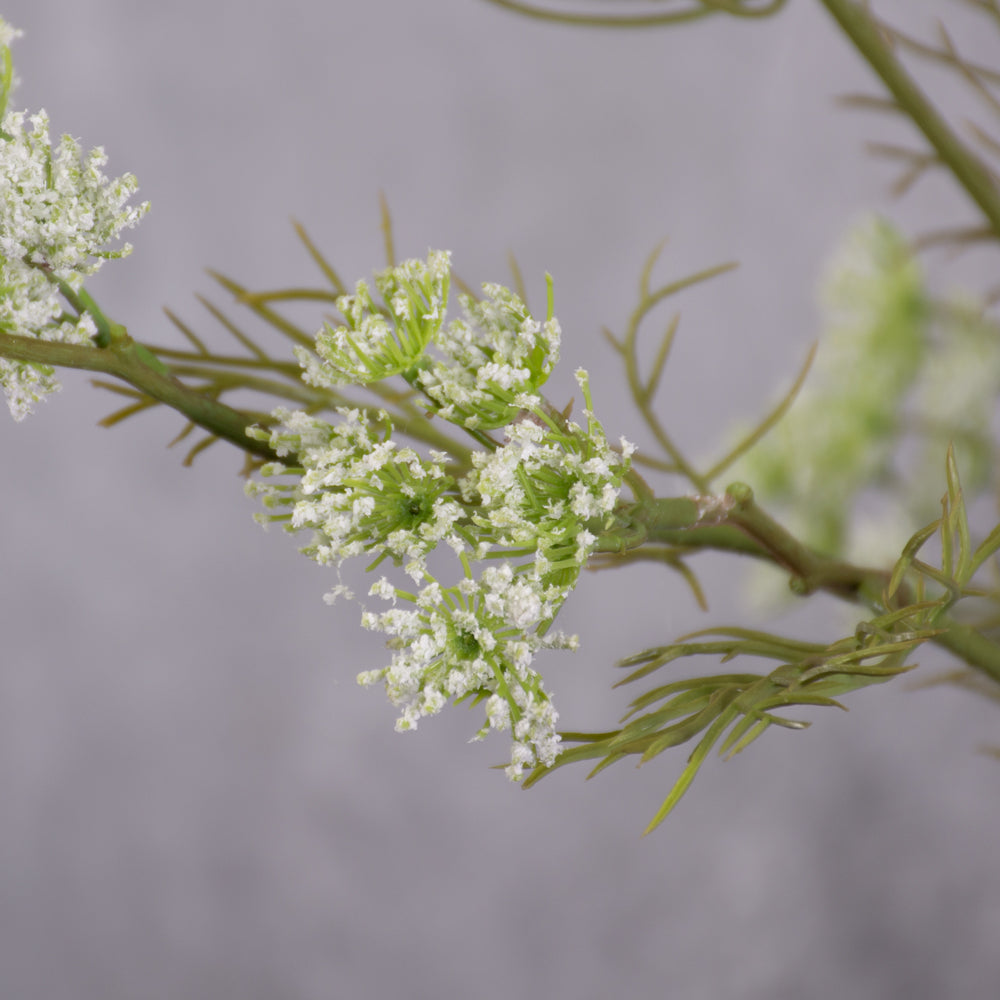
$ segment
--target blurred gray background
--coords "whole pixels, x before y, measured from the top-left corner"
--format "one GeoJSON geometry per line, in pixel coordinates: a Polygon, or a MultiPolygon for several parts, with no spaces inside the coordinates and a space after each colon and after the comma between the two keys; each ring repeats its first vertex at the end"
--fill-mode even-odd
{"type": "MultiPolygon", "coordinates": [[[[73,375],[24,425],[0,419],[0,628],[0,996],[14,1000],[514,997],[983,998],[1000,985],[1000,877],[995,854],[1000,768],[974,748],[996,732],[994,711],[965,694],[890,686],[853,696],[850,714],[820,713],[808,733],[773,732],[732,763],[710,761],[675,815],[651,838],[638,836],[683,764],[683,749],[638,770],[625,763],[588,782],[570,768],[524,793],[488,767],[505,759],[503,739],[467,745],[480,717],[454,708],[401,737],[382,693],[356,687],[355,672],[384,662],[379,640],[358,628],[356,606],[328,608],[320,598],[333,579],[296,553],[294,540],[254,525],[235,451],[218,445],[185,470],[180,449],[166,450],[181,421],[162,411],[109,431],[94,426],[115,402],[73,375]]],[[[167,303],[206,335],[213,329],[192,293],[213,291],[202,269],[212,265],[256,288],[305,282],[314,275],[288,221],[300,218],[349,281],[382,264],[377,192],[390,200],[400,255],[447,247],[467,281],[507,280],[506,253],[515,252],[537,303],[553,273],[566,368],[552,395],[569,398],[575,365],[591,369],[597,408],[610,433],[645,441],[599,327],[622,328],[646,253],[667,236],[663,278],[735,258],[742,268],[677,300],[685,313],[661,402],[668,423],[694,456],[712,456],[734,420],[751,420],[787,382],[817,332],[816,285],[823,263],[852,220],[884,210],[908,231],[973,218],[961,195],[932,179],[898,205],[886,197],[893,173],[864,154],[863,141],[909,135],[885,117],[834,107],[837,93],[874,89],[868,73],[816,1],[793,0],[779,18],[636,33],[587,32],[528,22],[476,0],[247,3],[8,0],[0,14],[27,32],[14,53],[22,84],[13,104],[50,111],[54,128],[108,148],[111,172],[134,171],[154,209],[133,236],[135,255],[104,270],[93,289],[109,313],[151,343],[175,339],[160,310],[167,303]]],[[[677,578],[651,569],[587,577],[565,611],[565,627],[583,634],[581,653],[552,655],[546,674],[567,728],[606,728],[621,714],[628,692],[609,692],[615,658],[709,623],[749,620],[730,561],[702,558],[713,613],[701,614],[677,578]]],[[[879,4],[927,35],[933,15],[946,15],[961,40],[996,60],[996,44],[956,2],[879,4]]],[[[938,258],[945,283],[975,282],[992,263],[938,258]]],[[[836,638],[846,619],[832,602],[797,624],[836,638]]]]}

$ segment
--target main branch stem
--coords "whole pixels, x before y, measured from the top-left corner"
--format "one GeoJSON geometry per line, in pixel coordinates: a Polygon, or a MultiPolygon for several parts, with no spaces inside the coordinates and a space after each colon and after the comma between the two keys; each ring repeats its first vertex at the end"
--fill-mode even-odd
{"type": "Polygon", "coordinates": [[[189,388],[171,375],[157,370],[143,356],[139,345],[129,337],[106,348],[101,348],[47,341],[0,332],[0,356],[15,360],[98,372],[116,377],[183,414],[194,423],[220,438],[230,441],[243,450],[271,460],[278,457],[265,442],[257,441],[247,436],[246,429],[253,421],[240,412],[189,388]]]}
{"type": "MultiPolygon", "coordinates": [[[[644,498],[622,513],[621,524],[605,533],[597,542],[596,551],[612,554],[652,544],[690,551],[713,550],[746,555],[765,560],[787,571],[797,594],[819,591],[883,612],[882,596],[891,575],[885,571],[859,566],[823,555],[803,544],[755,503],[749,488],[735,483],[723,497],[644,498]]],[[[1000,683],[1000,645],[973,628],[947,619],[937,623],[944,630],[931,641],[1000,683]]]]}

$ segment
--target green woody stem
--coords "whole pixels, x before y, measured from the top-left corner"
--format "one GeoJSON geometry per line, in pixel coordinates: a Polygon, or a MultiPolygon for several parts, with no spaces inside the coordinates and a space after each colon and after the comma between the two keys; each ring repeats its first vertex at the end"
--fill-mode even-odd
{"type": "Polygon", "coordinates": [[[644,498],[627,511],[622,522],[599,540],[595,550],[603,552],[620,552],[646,544],[659,544],[681,549],[712,549],[753,556],[773,563],[788,571],[792,578],[794,591],[802,595],[822,590],[851,601],[876,602],[890,578],[887,573],[859,567],[821,555],[800,542],[756,504],[748,487],[738,483],[730,486],[723,497],[644,498]]]}
{"type": "MultiPolygon", "coordinates": [[[[882,608],[882,594],[891,577],[888,572],[846,563],[823,555],[802,544],[756,504],[749,488],[739,483],[730,486],[723,497],[644,498],[622,513],[619,523],[600,538],[595,551],[618,554],[650,544],[690,550],[715,550],[748,555],[771,562],[789,572],[794,592],[804,595],[820,590],[840,598],[878,609],[882,608]]],[[[931,641],[1000,683],[1000,645],[969,626],[946,620],[936,623],[945,630],[931,641]]]]}
{"type": "Polygon", "coordinates": [[[155,399],[180,412],[194,423],[220,438],[230,441],[243,450],[274,461],[278,457],[265,442],[256,441],[246,436],[246,429],[252,422],[244,414],[184,386],[150,352],[125,334],[106,348],[100,348],[46,341],[33,338],[0,333],[0,356],[13,360],[99,372],[119,378],[155,399]]]}

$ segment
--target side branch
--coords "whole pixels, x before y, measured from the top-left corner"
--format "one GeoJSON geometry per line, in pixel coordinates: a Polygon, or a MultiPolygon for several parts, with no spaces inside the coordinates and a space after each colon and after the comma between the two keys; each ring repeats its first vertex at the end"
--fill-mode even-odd
{"type": "Polygon", "coordinates": [[[965,146],[908,74],[880,32],[872,16],[863,4],[852,0],[820,0],[891,93],[897,105],[921,131],[943,162],[975,202],[989,222],[994,235],[1000,239],[1000,192],[991,174],[978,157],[965,146]]]}
{"type": "MultiPolygon", "coordinates": [[[[690,0],[690,4],[678,10],[649,14],[625,13],[592,14],[548,9],[535,3],[522,0],[486,0],[494,5],[518,14],[539,20],[586,27],[625,28],[638,28],[674,25],[698,20],[716,14],[724,14],[747,19],[768,17],[776,13],[786,4],[788,0],[766,0],[758,6],[752,4],[750,0],[690,0]]],[[[671,5],[671,0],[660,0],[660,6],[671,5]]]]}

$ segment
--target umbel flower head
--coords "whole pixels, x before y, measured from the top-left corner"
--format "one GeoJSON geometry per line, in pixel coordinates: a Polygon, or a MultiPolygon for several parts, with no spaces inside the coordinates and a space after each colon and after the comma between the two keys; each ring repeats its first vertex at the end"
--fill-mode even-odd
{"type": "Polygon", "coordinates": [[[419,718],[435,714],[450,700],[460,701],[470,697],[486,702],[487,721],[476,737],[481,738],[491,729],[511,732],[514,740],[508,775],[516,780],[526,765],[553,763],[558,752],[557,715],[539,674],[530,667],[535,653],[543,647],[576,648],[576,639],[557,633],[545,636],[530,628],[546,611],[546,600],[536,580],[516,579],[509,564],[488,567],[478,581],[466,576],[457,586],[443,588],[433,579],[416,595],[397,590],[384,578],[372,588],[372,594],[394,602],[400,598],[415,604],[415,610],[392,608],[381,613],[365,612],[361,621],[364,627],[387,634],[394,654],[390,666],[360,674],[357,680],[365,685],[383,682],[390,701],[403,710],[396,724],[397,732],[415,729],[419,718]]]}
{"type": "MultiPolygon", "coordinates": [[[[55,149],[50,143],[47,114],[41,111],[30,116],[23,112],[3,113],[0,129],[0,332],[76,344],[90,344],[97,328],[87,312],[68,312],[61,288],[78,293],[86,276],[94,274],[105,260],[126,255],[132,249],[128,244],[109,249],[124,228],[135,226],[149,205],[127,206],[138,185],[132,174],[109,180],[101,171],[107,160],[101,147],[84,154],[78,141],[65,134],[55,149]]],[[[0,381],[15,419],[21,420],[38,400],[58,388],[49,366],[0,359],[0,381]]],[[[11,69],[9,43],[16,34],[0,20],[0,71],[3,75],[0,109],[5,108],[10,87],[11,69]]]]}
{"type": "Polygon", "coordinates": [[[339,326],[326,325],[316,337],[316,351],[322,363],[314,367],[311,358],[303,352],[307,370],[307,380],[319,385],[363,384],[406,372],[420,361],[428,345],[440,331],[447,304],[450,274],[450,254],[438,251],[430,253],[426,262],[410,260],[376,274],[376,286],[385,304],[383,308],[376,306],[366,281],[358,281],[354,294],[341,296],[336,305],[348,322],[339,326]]]}
{"type": "MultiPolygon", "coordinates": [[[[497,285],[484,285],[484,300],[464,299],[465,318],[446,324],[450,254],[432,251],[426,262],[409,261],[381,273],[375,281],[386,306],[377,308],[365,284],[338,304],[348,323],[319,332],[315,354],[303,352],[304,379],[314,384],[339,385],[351,374],[362,384],[397,374],[425,396],[431,413],[465,431],[479,447],[464,463],[440,449],[425,455],[395,440],[392,421],[384,411],[338,410],[336,423],[302,412],[275,410],[276,427],[251,431],[288,461],[262,468],[263,481],[247,486],[270,510],[260,520],[281,522],[290,531],[310,530],[314,538],[302,551],[321,564],[338,566],[352,556],[365,556],[371,569],[387,560],[410,576],[404,588],[383,577],[368,593],[393,605],[384,611],[364,610],[363,626],[386,635],[392,662],[358,676],[363,685],[382,683],[391,702],[401,710],[396,729],[407,731],[451,701],[485,703],[486,720],[477,737],[495,729],[512,734],[510,777],[517,780],[525,767],[552,764],[558,751],[557,714],[533,662],[544,648],[576,648],[577,639],[550,630],[616,504],[633,448],[626,442],[612,449],[594,412],[586,372],[576,373],[585,399],[585,427],[557,412],[538,392],[558,359],[559,325],[552,313],[551,284],[547,320],[539,324],[515,294],[497,285]],[[438,565],[457,561],[457,583],[440,582],[438,565]],[[502,429],[502,442],[484,432],[502,429]]],[[[327,599],[352,594],[339,583],[327,599]]]]}
{"type": "Polygon", "coordinates": [[[424,394],[429,410],[466,429],[492,430],[508,425],[521,407],[520,397],[538,393],[559,358],[560,327],[552,313],[551,282],[547,320],[534,320],[524,302],[512,291],[496,284],[483,285],[484,299],[461,296],[464,318],[445,323],[450,287],[450,252],[432,250],[425,261],[411,259],[376,274],[375,284],[384,304],[377,305],[366,282],[358,281],[354,295],[341,296],[337,304],[346,322],[337,326],[327,324],[316,336],[315,354],[297,349],[307,383],[330,388],[348,383],[366,384],[401,375],[424,394]]]}
{"type": "Polygon", "coordinates": [[[483,532],[477,553],[481,559],[495,547],[533,558],[532,571],[545,581],[571,590],[597,539],[590,529],[608,517],[614,508],[634,447],[623,439],[618,451],[612,449],[593,411],[588,376],[582,368],[575,373],[586,403],[587,430],[563,418],[539,397],[519,396],[522,409],[505,431],[506,443],[492,452],[476,452],[472,457],[474,469],[461,483],[466,498],[477,503],[472,519],[483,532]]]}
{"type": "MultiPolygon", "coordinates": [[[[853,227],[831,261],[822,289],[827,325],[809,382],[794,403],[794,419],[785,419],[741,461],[732,474],[752,484],[756,493],[774,502],[793,501],[793,510],[808,511],[808,519],[789,517],[795,531],[816,548],[828,553],[843,553],[848,543],[849,513],[858,494],[875,481],[900,481],[901,469],[892,467],[900,433],[912,434],[918,425],[932,426],[940,420],[936,414],[923,412],[917,421],[903,409],[929,358],[931,371],[940,360],[929,356],[929,325],[933,314],[919,263],[903,237],[885,219],[871,218],[853,227]]],[[[900,512],[900,546],[916,525],[906,529],[900,512]]],[[[867,547],[858,557],[871,558],[867,547]]],[[[936,467],[934,493],[938,490],[936,467]]]]}
{"type": "Polygon", "coordinates": [[[551,287],[550,281],[549,314],[544,324],[535,320],[519,297],[510,290],[495,284],[484,284],[484,299],[477,301],[468,296],[461,297],[466,319],[455,321],[441,331],[438,344],[444,357],[420,372],[419,383],[445,419],[469,429],[495,429],[508,425],[523,407],[522,400],[537,393],[558,361],[561,331],[557,320],[552,314],[551,287]]]}
{"type": "Polygon", "coordinates": [[[372,569],[388,555],[418,581],[424,576],[426,554],[443,541],[459,553],[469,544],[460,526],[465,516],[460,504],[445,494],[454,490],[455,482],[442,471],[446,455],[433,451],[429,460],[390,439],[393,428],[387,413],[381,410],[375,423],[357,409],[340,408],[340,422],[334,425],[299,411],[277,410],[283,426],[274,432],[254,431],[256,437],[267,440],[279,455],[295,454],[296,466],[270,465],[261,470],[264,476],[296,475],[296,484],[250,485],[250,491],[264,495],[267,507],[292,510],[260,517],[266,521],[285,521],[292,530],[312,529],[315,541],[303,550],[321,564],[339,565],[347,558],[359,555],[375,555],[372,569]]]}

